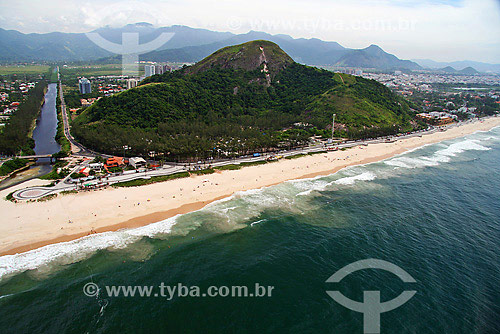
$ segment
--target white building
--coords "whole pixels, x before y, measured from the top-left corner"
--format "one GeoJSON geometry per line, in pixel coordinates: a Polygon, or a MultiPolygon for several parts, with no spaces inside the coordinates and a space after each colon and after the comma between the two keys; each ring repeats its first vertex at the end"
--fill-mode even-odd
{"type": "Polygon", "coordinates": [[[164,69],[163,65],[155,65],[155,74],[162,74],[164,73],[164,69]]]}
{"type": "Polygon", "coordinates": [[[145,65],[145,76],[148,77],[149,77],[156,74],[155,69],[155,65],[145,65]]]}
{"type": "Polygon", "coordinates": [[[90,170],[99,171],[101,171],[103,167],[103,164],[101,163],[90,163],[88,167],[89,167],[90,170]]]}
{"type": "Polygon", "coordinates": [[[148,164],[147,163],[143,158],[137,157],[133,157],[129,159],[129,164],[133,167],[137,169],[138,168],[144,167],[148,164]]]}
{"type": "Polygon", "coordinates": [[[163,64],[163,73],[172,72],[172,67],[168,66],[170,65],[165,64],[164,66],[163,64]]]}
{"type": "Polygon", "coordinates": [[[87,78],[83,77],[79,80],[79,86],[80,94],[87,94],[91,93],[91,84],[89,80],[87,78]]]}
{"type": "Polygon", "coordinates": [[[127,82],[127,89],[129,89],[133,88],[137,86],[138,82],[136,79],[128,79],[127,82]]]}

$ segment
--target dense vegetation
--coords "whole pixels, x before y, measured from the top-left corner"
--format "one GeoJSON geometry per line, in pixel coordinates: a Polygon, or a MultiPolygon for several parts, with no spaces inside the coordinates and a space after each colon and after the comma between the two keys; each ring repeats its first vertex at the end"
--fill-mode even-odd
{"type": "Polygon", "coordinates": [[[58,86],[57,93],[56,103],[57,119],[58,119],[57,130],[55,138],[57,143],[61,146],[60,151],[58,154],[58,157],[67,156],[71,153],[71,145],[69,141],[66,137],[64,133],[64,126],[63,119],[61,102],[60,97],[60,91],[58,86]]]}
{"type": "Polygon", "coordinates": [[[50,75],[49,77],[50,83],[57,83],[58,81],[58,68],[56,67],[52,67],[50,71],[50,75]]]}
{"type": "Polygon", "coordinates": [[[28,160],[24,159],[13,159],[8,161],[7,161],[0,166],[0,176],[4,176],[8,175],[17,170],[26,166],[29,162],[28,160]]]}
{"type": "Polygon", "coordinates": [[[0,136],[0,154],[9,155],[21,154],[26,155],[33,154],[34,143],[33,139],[29,137],[35,121],[40,111],[41,106],[44,100],[44,96],[47,86],[47,81],[40,81],[34,88],[30,90],[26,99],[22,102],[17,111],[9,120],[0,136]]]}
{"type": "MultiPolygon", "coordinates": [[[[99,101],[84,111],[73,123],[73,134],[86,145],[93,149],[122,155],[124,144],[131,147],[129,154],[147,155],[151,151],[162,154],[169,160],[182,160],[235,155],[281,148],[288,148],[304,144],[313,135],[331,136],[331,115],[336,112],[339,125],[337,135],[353,138],[398,132],[402,130],[411,129],[409,108],[405,101],[377,82],[347,75],[342,75],[290,62],[285,54],[271,46],[265,46],[266,56],[275,60],[267,59],[267,66],[274,71],[271,85],[267,85],[267,79],[262,64],[255,64],[255,57],[259,57],[259,52],[254,52],[246,59],[243,47],[225,48],[200,64],[174,72],[148,78],[138,87],[99,101]],[[238,59],[238,65],[234,67],[233,58],[238,59]],[[228,52],[235,52],[235,57],[229,57],[228,52]]],[[[249,45],[258,49],[262,41],[249,45]]]]}
{"type": "Polygon", "coordinates": [[[115,188],[122,187],[135,187],[150,184],[162,182],[175,179],[181,178],[185,178],[190,176],[189,172],[182,172],[178,173],[169,175],[152,177],[148,179],[138,179],[130,181],[113,184],[113,187],[117,187],[115,188]]]}
{"type": "Polygon", "coordinates": [[[58,160],[52,165],[52,169],[51,172],[47,174],[40,177],[40,179],[47,180],[58,180],[64,178],[68,175],[69,175],[69,171],[68,168],[63,168],[66,167],[69,163],[69,162],[65,160],[58,160]]]}
{"type": "Polygon", "coordinates": [[[335,78],[344,83],[327,91],[312,102],[307,108],[310,112],[311,123],[319,127],[331,121],[331,111],[335,112],[337,116],[336,121],[340,127],[336,130],[338,135],[352,139],[365,138],[370,138],[383,135],[388,135],[403,131],[410,131],[413,127],[411,123],[413,116],[406,101],[396,95],[386,87],[373,81],[358,77],[348,76],[344,74],[337,74],[335,78]]]}

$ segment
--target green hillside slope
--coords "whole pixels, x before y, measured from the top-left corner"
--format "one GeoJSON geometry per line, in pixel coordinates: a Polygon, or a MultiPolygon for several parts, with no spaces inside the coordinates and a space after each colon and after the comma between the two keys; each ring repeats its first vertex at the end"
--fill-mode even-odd
{"type": "Polygon", "coordinates": [[[132,154],[147,155],[149,151],[161,152],[168,160],[181,160],[234,155],[279,148],[287,148],[305,143],[311,135],[330,136],[332,113],[337,113],[339,124],[337,135],[355,138],[410,129],[410,111],[405,101],[377,82],[347,75],[342,75],[294,63],[276,44],[264,41],[255,41],[237,46],[220,50],[192,67],[188,67],[176,72],[148,78],[138,87],[99,101],[82,113],[74,122],[73,133],[83,144],[100,151],[119,154],[124,145],[132,146],[132,154]]]}

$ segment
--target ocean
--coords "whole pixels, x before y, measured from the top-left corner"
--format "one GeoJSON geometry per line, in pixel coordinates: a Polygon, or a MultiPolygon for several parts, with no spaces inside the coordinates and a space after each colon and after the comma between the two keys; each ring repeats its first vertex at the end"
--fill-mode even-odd
{"type": "Polygon", "coordinates": [[[485,333],[500,333],[500,127],[489,131],[431,145],[376,163],[346,168],[333,175],[289,182],[266,188],[238,193],[227,199],[215,202],[201,210],[129,231],[103,233],[67,243],[53,245],[20,255],[0,257],[0,333],[350,333],[365,333],[365,313],[346,308],[327,295],[327,291],[339,291],[347,298],[364,304],[367,291],[380,291],[381,302],[393,300],[404,291],[417,291],[404,305],[380,314],[380,333],[485,333]],[[400,268],[415,280],[408,282],[382,268],[370,268],[354,271],[336,283],[325,282],[335,273],[351,263],[368,259],[384,260],[400,268]],[[107,293],[110,287],[155,287],[152,295],[114,296],[107,293]],[[222,287],[246,287],[253,292],[256,284],[267,289],[267,295],[239,296],[224,296],[222,287]],[[182,290],[183,294],[162,294],[158,288],[161,284],[182,290]],[[219,296],[201,295],[211,287],[218,288],[219,296]],[[183,295],[187,288],[193,295],[183,295]]]}

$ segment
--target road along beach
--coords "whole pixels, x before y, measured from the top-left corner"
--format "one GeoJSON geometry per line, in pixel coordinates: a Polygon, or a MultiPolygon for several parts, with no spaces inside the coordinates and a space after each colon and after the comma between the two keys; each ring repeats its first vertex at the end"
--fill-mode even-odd
{"type": "MultiPolygon", "coordinates": [[[[479,131],[486,131],[500,125],[500,118],[494,117],[479,121],[460,125],[443,132],[437,132],[419,137],[405,138],[392,143],[381,143],[355,147],[347,150],[324,153],[234,170],[223,171],[208,175],[202,175],[132,188],[112,188],[75,194],[60,195],[52,200],[40,202],[23,202],[15,203],[4,200],[0,201],[0,211],[2,215],[0,222],[0,255],[16,254],[38,248],[50,244],[73,240],[91,234],[145,226],[178,215],[198,210],[210,203],[230,196],[238,192],[270,186],[286,181],[332,174],[344,167],[380,161],[422,146],[464,136],[479,131]]],[[[4,198],[15,189],[44,185],[46,181],[32,180],[0,192],[0,196],[4,198]]]]}

